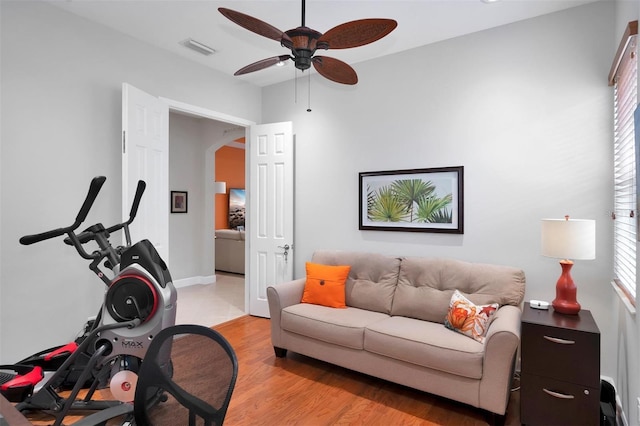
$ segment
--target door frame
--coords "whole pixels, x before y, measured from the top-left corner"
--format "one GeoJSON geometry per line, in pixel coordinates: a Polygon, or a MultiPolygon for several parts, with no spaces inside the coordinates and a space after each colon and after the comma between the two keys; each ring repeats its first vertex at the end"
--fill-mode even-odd
{"type": "MultiPolygon", "coordinates": [[[[247,128],[257,123],[252,121],[183,102],[163,97],[157,97],[168,106],[169,112],[175,112],[190,115],[199,118],[204,118],[236,125],[245,128],[245,134],[247,128]]],[[[205,205],[205,216],[206,224],[210,226],[211,235],[205,244],[209,244],[213,247],[215,232],[215,225],[213,217],[215,212],[213,198],[208,196],[205,205]]],[[[215,159],[207,159],[205,174],[205,188],[212,190],[207,192],[213,194],[213,190],[214,176],[211,175],[215,167],[209,165],[215,164],[215,159]]],[[[244,311],[248,314],[250,305],[250,293],[246,277],[250,276],[250,269],[249,262],[245,262],[245,272],[244,311]]],[[[245,168],[245,186],[250,185],[250,167],[245,168]]],[[[247,243],[245,247],[245,252],[248,252],[250,248],[247,243]]],[[[211,249],[211,256],[215,250],[211,249]]],[[[169,146],[172,141],[169,138],[169,146]]],[[[249,258],[245,253],[245,259],[249,258]]],[[[247,145],[246,149],[250,149],[247,145]]],[[[205,239],[207,238],[205,233],[205,239]]]]}

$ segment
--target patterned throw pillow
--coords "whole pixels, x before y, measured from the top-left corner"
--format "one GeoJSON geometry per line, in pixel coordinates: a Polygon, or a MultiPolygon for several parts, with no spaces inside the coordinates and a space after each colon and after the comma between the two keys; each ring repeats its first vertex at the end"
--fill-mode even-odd
{"type": "Polygon", "coordinates": [[[447,328],[461,333],[481,343],[484,343],[485,335],[499,305],[495,303],[487,305],[476,305],[467,299],[463,294],[456,290],[452,296],[449,306],[449,310],[444,323],[447,328]]]}
{"type": "Polygon", "coordinates": [[[345,283],[350,271],[350,265],[340,266],[325,265],[307,262],[306,267],[307,276],[303,296],[301,302],[320,305],[337,308],[346,308],[345,299],[345,283]]]}

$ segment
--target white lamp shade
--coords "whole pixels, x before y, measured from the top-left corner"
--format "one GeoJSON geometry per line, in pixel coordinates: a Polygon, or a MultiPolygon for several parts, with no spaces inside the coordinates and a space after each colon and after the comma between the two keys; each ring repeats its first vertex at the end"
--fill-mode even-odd
{"type": "Polygon", "coordinates": [[[216,194],[226,194],[226,182],[214,182],[214,190],[216,194]]]}
{"type": "Polygon", "coordinates": [[[543,219],[541,232],[542,238],[542,243],[541,247],[542,255],[549,257],[565,259],[595,259],[595,220],[571,219],[543,219]]]}

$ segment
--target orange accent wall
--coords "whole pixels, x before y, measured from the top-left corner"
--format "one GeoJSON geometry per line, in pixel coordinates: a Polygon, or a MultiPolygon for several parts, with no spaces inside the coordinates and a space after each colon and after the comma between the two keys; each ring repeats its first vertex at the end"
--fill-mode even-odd
{"type": "MultiPolygon", "coordinates": [[[[228,228],[228,197],[229,189],[234,188],[245,188],[245,149],[224,146],[216,151],[215,156],[215,181],[222,182],[226,182],[227,194],[215,194],[215,229],[224,229],[228,228]]],[[[245,142],[243,138],[237,142],[245,142]]]]}

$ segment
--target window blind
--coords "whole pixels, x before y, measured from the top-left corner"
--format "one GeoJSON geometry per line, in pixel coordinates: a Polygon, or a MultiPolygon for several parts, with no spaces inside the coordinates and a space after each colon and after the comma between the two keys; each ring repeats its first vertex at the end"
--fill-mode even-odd
{"type": "Polygon", "coordinates": [[[638,104],[637,87],[637,54],[636,50],[637,21],[630,22],[616,55],[610,76],[610,82],[614,87],[614,208],[612,216],[614,220],[614,280],[629,297],[631,303],[635,305],[636,291],[636,249],[638,213],[636,209],[636,162],[634,120],[634,113],[638,104]]]}

